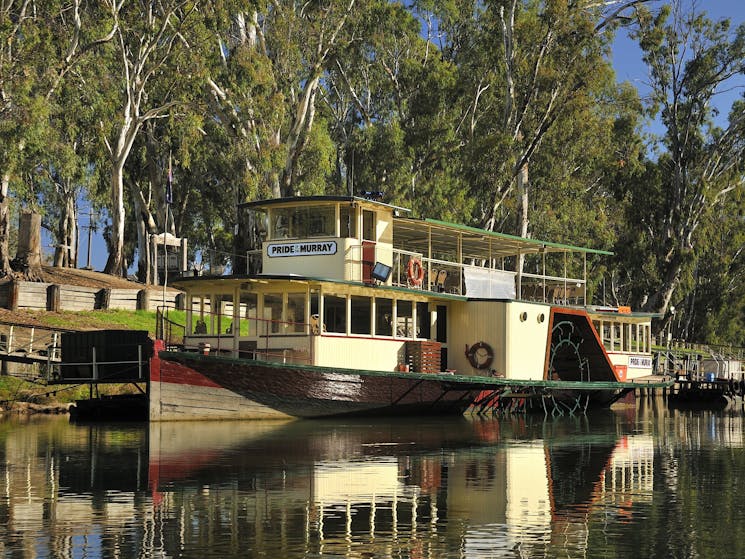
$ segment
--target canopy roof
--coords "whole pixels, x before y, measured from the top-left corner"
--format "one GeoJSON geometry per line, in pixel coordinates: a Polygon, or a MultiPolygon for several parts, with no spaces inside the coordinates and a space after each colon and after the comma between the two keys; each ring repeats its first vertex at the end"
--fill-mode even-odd
{"type": "Polygon", "coordinates": [[[394,221],[394,245],[410,251],[428,254],[430,246],[438,252],[447,252],[458,253],[459,249],[463,258],[479,258],[483,259],[508,257],[521,254],[562,253],[578,252],[588,254],[612,255],[612,252],[520,237],[432,219],[421,219],[397,217],[394,221]]]}

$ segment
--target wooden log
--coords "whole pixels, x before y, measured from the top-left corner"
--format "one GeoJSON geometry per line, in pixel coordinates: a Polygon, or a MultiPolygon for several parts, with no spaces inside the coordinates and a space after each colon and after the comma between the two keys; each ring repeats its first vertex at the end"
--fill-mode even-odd
{"type": "Polygon", "coordinates": [[[47,291],[47,301],[46,303],[47,311],[56,312],[60,311],[60,295],[61,289],[59,285],[53,284],[48,286],[47,291]]]}
{"type": "Polygon", "coordinates": [[[18,311],[19,289],[19,283],[13,279],[9,284],[8,301],[7,308],[12,311],[18,311]]]}
{"type": "Polygon", "coordinates": [[[110,308],[112,289],[110,288],[103,288],[97,293],[96,308],[99,309],[106,310],[110,308]]]}
{"type": "Polygon", "coordinates": [[[146,289],[142,289],[138,291],[137,302],[137,310],[148,310],[150,305],[150,292],[146,289]]]}

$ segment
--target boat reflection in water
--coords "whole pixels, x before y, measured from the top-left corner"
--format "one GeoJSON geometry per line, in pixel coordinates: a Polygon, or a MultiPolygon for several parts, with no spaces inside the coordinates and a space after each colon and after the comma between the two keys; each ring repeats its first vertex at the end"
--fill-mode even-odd
{"type": "Polygon", "coordinates": [[[32,555],[69,556],[119,556],[418,557],[490,557],[509,552],[540,557],[557,548],[572,552],[587,552],[590,515],[602,507],[606,521],[623,522],[634,506],[652,497],[653,445],[650,435],[623,435],[615,415],[593,419],[601,426],[591,428],[587,419],[542,422],[533,418],[429,420],[414,423],[325,421],[278,423],[265,422],[159,423],[146,426],[69,425],[58,421],[41,422],[8,431],[2,444],[5,464],[2,510],[4,550],[33,550],[32,555]]]}

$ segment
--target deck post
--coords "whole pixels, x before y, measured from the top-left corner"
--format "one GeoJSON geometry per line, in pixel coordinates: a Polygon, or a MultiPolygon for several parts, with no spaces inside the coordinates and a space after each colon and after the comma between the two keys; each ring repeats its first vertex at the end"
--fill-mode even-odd
{"type": "Polygon", "coordinates": [[[98,371],[96,359],[96,349],[94,345],[92,348],[92,376],[94,380],[98,380],[98,371]]]}
{"type": "Polygon", "coordinates": [[[138,378],[141,379],[143,378],[142,371],[142,346],[138,344],[138,378]]]}

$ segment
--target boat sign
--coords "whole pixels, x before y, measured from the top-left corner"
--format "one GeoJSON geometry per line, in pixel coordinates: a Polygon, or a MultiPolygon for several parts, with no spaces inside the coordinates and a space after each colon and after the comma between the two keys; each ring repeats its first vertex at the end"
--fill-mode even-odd
{"type": "Polygon", "coordinates": [[[267,245],[267,257],[287,257],[301,256],[332,255],[337,253],[337,243],[334,241],[321,241],[317,242],[281,243],[273,243],[267,245]]]}
{"type": "Polygon", "coordinates": [[[629,359],[628,366],[631,368],[652,368],[652,358],[644,356],[630,356],[629,359]]]}

